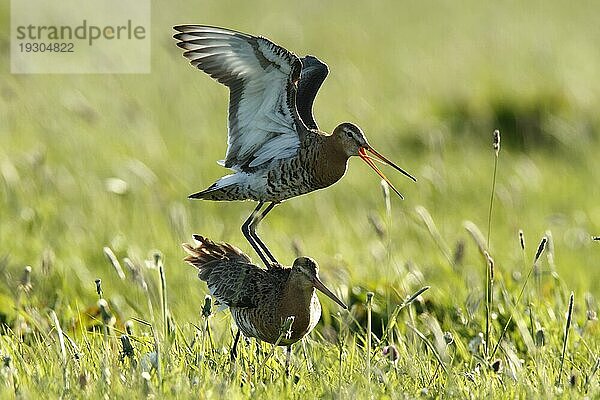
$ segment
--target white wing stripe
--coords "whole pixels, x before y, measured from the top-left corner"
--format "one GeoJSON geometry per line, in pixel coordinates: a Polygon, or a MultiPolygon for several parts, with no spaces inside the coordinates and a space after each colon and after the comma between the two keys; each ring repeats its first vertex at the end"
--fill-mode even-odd
{"type": "Polygon", "coordinates": [[[295,155],[301,142],[295,127],[302,123],[295,108],[295,88],[291,82],[299,77],[301,66],[300,60],[293,54],[264,38],[251,36],[219,28],[200,26],[182,26],[174,28],[180,32],[174,36],[179,40],[178,46],[186,50],[184,56],[190,59],[191,64],[205,72],[230,88],[228,147],[224,166],[241,171],[295,155]]]}

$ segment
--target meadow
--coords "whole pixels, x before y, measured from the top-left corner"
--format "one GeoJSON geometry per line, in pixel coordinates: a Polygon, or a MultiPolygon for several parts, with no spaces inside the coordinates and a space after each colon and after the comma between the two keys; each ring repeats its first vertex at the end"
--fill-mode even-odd
{"type": "Polygon", "coordinates": [[[600,398],[600,328],[597,317],[600,288],[600,201],[600,85],[600,29],[597,2],[447,2],[284,2],[229,1],[152,3],[152,73],[124,75],[19,75],[10,73],[9,2],[0,5],[0,187],[0,398],[66,397],[289,398],[600,398]],[[284,351],[253,342],[243,343],[238,364],[230,364],[229,351],[235,330],[229,313],[203,309],[207,288],[183,260],[182,242],[190,242],[194,233],[234,244],[258,261],[239,228],[255,204],[190,201],[186,198],[226,173],[216,162],[225,155],[228,90],[189,65],[174,43],[172,25],[199,22],[263,35],[298,54],[314,54],[327,63],[331,72],[317,98],[314,110],[321,129],[329,131],[346,119],[360,125],[374,147],[417,177],[416,184],[387,168],[385,172],[406,198],[387,195],[377,176],[359,160],[351,160],[346,176],[333,187],[282,203],[260,227],[261,236],[281,261],[290,265],[298,253],[317,259],[323,281],[351,307],[346,313],[324,296],[322,323],[294,351],[291,376],[284,375],[284,351]],[[497,158],[492,145],[494,129],[502,135],[497,158]]]}

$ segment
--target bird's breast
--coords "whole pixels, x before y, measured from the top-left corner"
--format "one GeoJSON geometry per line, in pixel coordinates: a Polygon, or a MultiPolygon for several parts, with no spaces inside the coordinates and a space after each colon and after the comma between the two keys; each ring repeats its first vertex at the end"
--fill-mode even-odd
{"type": "Polygon", "coordinates": [[[291,335],[284,340],[282,344],[290,344],[295,342],[310,333],[317,323],[321,315],[321,307],[315,292],[314,288],[310,288],[294,287],[290,285],[284,295],[278,311],[278,316],[282,321],[290,316],[294,316],[294,321],[291,327],[291,335]]]}
{"type": "Polygon", "coordinates": [[[347,165],[347,157],[336,154],[331,154],[318,148],[304,148],[294,157],[278,161],[268,171],[266,182],[266,193],[269,197],[269,201],[279,201],[311,192],[315,190],[322,189],[332,185],[343,177],[346,171],[347,165]]]}
{"type": "Polygon", "coordinates": [[[319,188],[324,188],[332,185],[338,181],[343,177],[346,172],[347,166],[347,159],[340,160],[330,159],[323,157],[316,163],[315,177],[317,182],[318,182],[319,188]]]}

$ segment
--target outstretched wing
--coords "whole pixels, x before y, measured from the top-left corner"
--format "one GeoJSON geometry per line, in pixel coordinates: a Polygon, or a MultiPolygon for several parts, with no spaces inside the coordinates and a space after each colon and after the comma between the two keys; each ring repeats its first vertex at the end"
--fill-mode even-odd
{"type": "Polygon", "coordinates": [[[230,89],[228,132],[228,146],[224,166],[239,171],[245,171],[277,159],[287,158],[295,155],[300,144],[297,128],[301,127],[302,122],[296,108],[296,89],[295,84],[299,79],[302,66],[301,61],[293,54],[263,37],[257,37],[234,31],[216,27],[193,25],[183,25],[174,27],[179,33],[174,35],[178,46],[185,50],[184,54],[193,66],[205,72],[230,89]]]}
{"type": "Polygon", "coordinates": [[[301,59],[302,65],[301,75],[298,84],[298,90],[296,98],[298,113],[304,124],[310,129],[318,129],[318,126],[314,119],[312,111],[313,104],[317,93],[329,72],[328,66],[317,58],[311,55],[307,55],[301,59]]]}

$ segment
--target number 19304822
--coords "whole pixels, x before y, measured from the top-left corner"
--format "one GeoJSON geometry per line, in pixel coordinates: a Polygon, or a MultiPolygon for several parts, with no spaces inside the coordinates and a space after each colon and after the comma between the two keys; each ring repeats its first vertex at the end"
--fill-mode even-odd
{"type": "Polygon", "coordinates": [[[55,43],[25,42],[23,43],[19,43],[20,52],[29,53],[51,52],[62,53],[74,53],[74,43],[71,42],[67,43],[55,43]]]}

